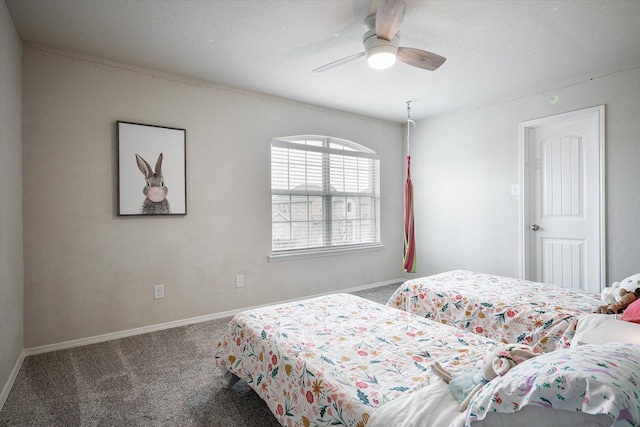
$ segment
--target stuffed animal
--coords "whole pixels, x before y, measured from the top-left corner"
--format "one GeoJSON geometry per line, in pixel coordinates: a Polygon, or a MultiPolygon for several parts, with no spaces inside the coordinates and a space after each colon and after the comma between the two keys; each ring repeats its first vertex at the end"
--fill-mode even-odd
{"type": "Polygon", "coordinates": [[[599,307],[597,311],[599,313],[617,314],[623,312],[625,308],[636,299],[640,299],[640,274],[635,274],[619,282],[615,282],[609,287],[604,288],[601,295],[601,298],[605,305],[599,307]],[[635,299],[630,296],[629,293],[635,294],[635,299]]]}
{"type": "Polygon", "coordinates": [[[612,314],[617,314],[621,313],[632,303],[638,299],[638,295],[640,295],[640,287],[636,288],[635,292],[629,292],[623,288],[619,292],[620,297],[618,301],[612,304],[600,306],[598,310],[599,313],[612,314]]]}
{"type": "Polygon", "coordinates": [[[602,301],[607,305],[617,303],[616,297],[616,293],[618,293],[620,289],[620,282],[614,282],[610,287],[606,287],[602,290],[601,297],[602,301]]]}
{"type": "Polygon", "coordinates": [[[601,296],[602,301],[606,304],[612,304],[620,301],[621,297],[620,292],[623,289],[629,292],[633,292],[640,287],[640,274],[635,274],[625,279],[620,282],[615,282],[610,286],[603,289],[601,296]]]}
{"type": "Polygon", "coordinates": [[[540,354],[535,352],[531,347],[523,344],[501,344],[497,349],[487,354],[474,368],[461,371],[454,376],[442,367],[438,361],[434,362],[431,367],[432,371],[447,383],[454,398],[460,403],[459,409],[462,413],[465,410],[475,394],[487,383],[499,376],[503,375],[516,365],[524,361],[540,354]]]}

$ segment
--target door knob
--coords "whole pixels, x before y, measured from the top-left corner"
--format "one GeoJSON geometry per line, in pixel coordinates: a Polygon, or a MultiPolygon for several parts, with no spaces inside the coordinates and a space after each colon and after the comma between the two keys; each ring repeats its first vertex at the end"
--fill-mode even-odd
{"type": "Polygon", "coordinates": [[[539,230],[539,225],[535,224],[534,224],[530,226],[530,228],[532,231],[536,231],[539,230]]]}

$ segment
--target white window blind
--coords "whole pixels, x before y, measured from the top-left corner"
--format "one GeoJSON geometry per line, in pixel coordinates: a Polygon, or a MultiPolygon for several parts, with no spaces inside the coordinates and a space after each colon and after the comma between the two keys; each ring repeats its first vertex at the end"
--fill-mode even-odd
{"type": "Polygon", "coordinates": [[[272,252],[304,250],[318,250],[342,247],[349,247],[379,244],[379,199],[379,156],[370,150],[353,142],[335,138],[314,136],[299,136],[273,139],[271,146],[272,242],[272,252]]]}

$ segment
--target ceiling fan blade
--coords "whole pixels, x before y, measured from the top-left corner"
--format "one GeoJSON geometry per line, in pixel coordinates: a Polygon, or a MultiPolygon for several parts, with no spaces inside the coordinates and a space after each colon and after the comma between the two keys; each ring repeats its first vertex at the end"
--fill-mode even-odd
{"type": "Polygon", "coordinates": [[[329,63],[312,70],[314,72],[322,72],[350,62],[363,56],[365,56],[365,52],[360,52],[329,63]]]}
{"type": "Polygon", "coordinates": [[[406,7],[406,3],[402,0],[380,0],[376,15],[376,19],[375,26],[377,37],[389,41],[397,34],[403,19],[406,7]]]}
{"type": "Polygon", "coordinates": [[[404,47],[398,47],[397,60],[416,67],[432,71],[440,67],[446,60],[446,58],[434,53],[419,49],[404,47]]]}

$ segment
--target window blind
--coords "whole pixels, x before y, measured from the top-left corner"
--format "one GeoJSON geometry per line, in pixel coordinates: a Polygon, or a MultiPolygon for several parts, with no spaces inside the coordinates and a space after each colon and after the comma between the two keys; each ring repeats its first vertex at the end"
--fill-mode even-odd
{"type": "Polygon", "coordinates": [[[272,252],[282,251],[331,248],[345,246],[379,244],[379,176],[380,162],[377,154],[354,142],[328,137],[286,137],[272,140],[271,148],[272,241],[272,252]]]}

